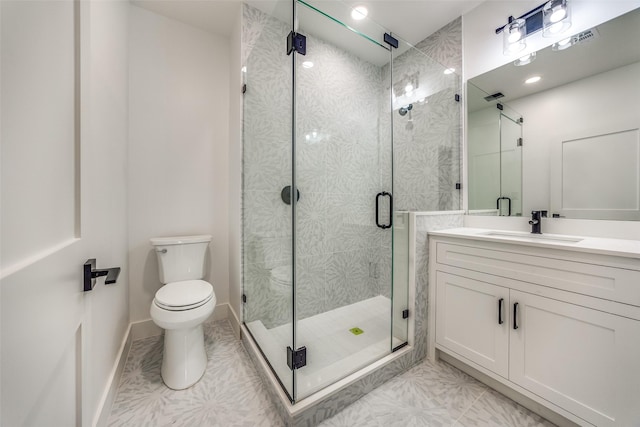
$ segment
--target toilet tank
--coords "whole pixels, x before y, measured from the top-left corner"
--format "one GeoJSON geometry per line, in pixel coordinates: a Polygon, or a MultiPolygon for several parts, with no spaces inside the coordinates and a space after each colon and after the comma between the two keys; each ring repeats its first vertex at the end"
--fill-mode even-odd
{"type": "Polygon", "coordinates": [[[198,235],[194,236],[182,236],[153,238],[149,240],[154,247],[158,260],[160,281],[164,284],[178,281],[203,279],[204,275],[205,255],[207,247],[211,239],[211,235],[198,235]]]}

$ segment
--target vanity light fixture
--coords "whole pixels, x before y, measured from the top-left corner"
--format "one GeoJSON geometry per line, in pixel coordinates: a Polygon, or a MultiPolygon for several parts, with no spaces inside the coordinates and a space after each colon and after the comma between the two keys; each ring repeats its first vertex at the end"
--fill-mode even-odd
{"type": "Polygon", "coordinates": [[[570,10],[567,3],[567,0],[549,0],[544,6],[542,10],[543,16],[543,37],[552,37],[565,31],[571,26],[570,10]]]}
{"type": "Polygon", "coordinates": [[[521,51],[526,48],[526,37],[543,29],[543,36],[553,37],[565,31],[571,26],[569,0],[550,0],[517,18],[509,16],[507,24],[494,30],[496,34],[503,33],[503,51],[505,55],[511,55],[521,51]]]}
{"type": "Polygon", "coordinates": [[[503,38],[504,54],[508,55],[519,52],[526,48],[526,44],[525,40],[526,34],[526,19],[514,19],[510,17],[510,22],[503,29],[503,38]]]}
{"type": "Polygon", "coordinates": [[[528,54],[521,57],[515,61],[514,60],[514,65],[517,66],[523,66],[529,64],[535,60],[536,56],[536,52],[533,52],[528,54]]]}
{"type": "Polygon", "coordinates": [[[525,80],[525,84],[532,84],[537,82],[541,80],[541,76],[533,76],[525,80]]]}
{"type": "Polygon", "coordinates": [[[352,9],[351,14],[352,19],[357,20],[361,20],[365,18],[368,14],[368,10],[365,6],[359,5],[361,6],[357,6],[352,9]]]}

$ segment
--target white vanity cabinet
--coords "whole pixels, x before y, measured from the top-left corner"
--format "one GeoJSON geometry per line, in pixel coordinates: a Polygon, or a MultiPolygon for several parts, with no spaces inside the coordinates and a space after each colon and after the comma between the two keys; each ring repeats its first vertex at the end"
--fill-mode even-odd
{"type": "Polygon", "coordinates": [[[435,343],[435,348],[457,359],[572,420],[583,425],[610,426],[640,426],[640,259],[571,251],[564,248],[535,246],[435,235],[430,238],[430,276],[432,304],[430,308],[435,311],[435,343]]]}

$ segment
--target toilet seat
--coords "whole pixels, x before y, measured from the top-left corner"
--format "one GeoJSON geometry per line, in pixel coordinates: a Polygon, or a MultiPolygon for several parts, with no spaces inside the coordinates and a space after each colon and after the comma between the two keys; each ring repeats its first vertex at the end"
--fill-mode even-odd
{"type": "Polygon", "coordinates": [[[213,288],[210,283],[202,280],[188,280],[186,281],[172,282],[161,287],[156,293],[154,303],[160,308],[170,311],[183,311],[197,308],[205,304],[212,299],[214,295],[213,288]]]}

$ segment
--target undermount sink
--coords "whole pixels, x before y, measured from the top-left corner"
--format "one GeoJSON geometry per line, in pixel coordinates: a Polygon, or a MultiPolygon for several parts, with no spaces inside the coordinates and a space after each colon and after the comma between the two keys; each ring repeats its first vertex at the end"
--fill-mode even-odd
{"type": "Polygon", "coordinates": [[[524,232],[508,231],[487,231],[489,232],[480,233],[487,236],[493,236],[503,238],[533,242],[545,242],[568,243],[576,243],[581,242],[584,238],[577,237],[547,234],[536,234],[524,232]]]}

